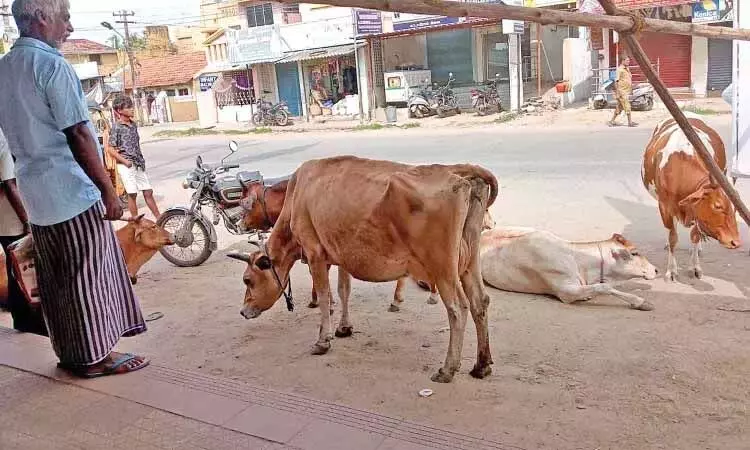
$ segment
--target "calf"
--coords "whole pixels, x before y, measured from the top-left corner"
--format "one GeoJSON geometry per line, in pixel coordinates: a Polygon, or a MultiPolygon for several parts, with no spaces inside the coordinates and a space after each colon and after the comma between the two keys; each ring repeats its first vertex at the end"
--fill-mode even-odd
{"type": "Polygon", "coordinates": [[[144,219],[143,214],[131,220],[127,225],[116,232],[125,260],[130,278],[133,284],[137,284],[137,274],[141,267],[153,257],[162,247],[174,244],[174,236],[158,226],[152,220],[144,219]]]}
{"type": "MultiPolygon", "coordinates": [[[[720,187],[712,182],[707,168],[673,118],[663,120],[657,125],[646,147],[641,174],[643,183],[650,194],[658,201],[661,218],[664,226],[668,231],[668,258],[665,280],[676,281],[678,269],[674,251],[678,241],[676,221],[691,229],[690,236],[692,244],[692,271],[698,279],[703,273],[699,259],[701,241],[711,238],[715,239],[728,249],[737,249],[740,245],[740,237],[733,205],[720,187]]],[[[697,115],[690,113],[684,113],[719,167],[726,173],[726,161],[725,148],[720,136],[697,115]]]]}
{"type": "Polygon", "coordinates": [[[641,298],[615,289],[613,283],[636,278],[655,279],[657,270],[645,257],[640,255],[635,246],[621,235],[615,233],[610,240],[591,242],[572,242],[562,239],[551,233],[530,228],[498,228],[483,233],[480,244],[481,271],[484,281],[491,286],[506,291],[551,295],[566,303],[589,300],[598,295],[613,295],[625,301],[634,309],[648,311],[653,309],[653,305],[641,298]]]}

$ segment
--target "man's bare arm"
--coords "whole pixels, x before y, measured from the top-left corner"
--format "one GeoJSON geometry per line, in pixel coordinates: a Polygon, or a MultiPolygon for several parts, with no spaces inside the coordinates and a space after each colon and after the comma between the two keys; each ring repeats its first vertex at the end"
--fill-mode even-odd
{"type": "Polygon", "coordinates": [[[2,182],[2,187],[11,206],[24,226],[24,233],[28,232],[28,216],[24,206],[23,205],[15,179],[10,179],[2,182]]]}

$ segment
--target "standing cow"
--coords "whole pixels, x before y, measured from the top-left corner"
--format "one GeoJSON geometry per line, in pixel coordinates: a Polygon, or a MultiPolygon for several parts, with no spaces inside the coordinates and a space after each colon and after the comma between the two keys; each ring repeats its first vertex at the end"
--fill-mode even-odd
{"type": "MultiPolygon", "coordinates": [[[[678,239],[675,221],[691,229],[690,236],[692,244],[692,271],[699,279],[703,273],[699,259],[701,241],[711,238],[715,239],[728,249],[737,249],[740,245],[740,237],[733,205],[721,188],[712,182],[707,168],[674,119],[670,118],[664,120],[657,125],[646,147],[642,169],[642,181],[647,190],[658,202],[662,222],[669,233],[667,269],[664,276],[667,281],[676,281],[678,268],[674,252],[678,239]]],[[[725,148],[720,136],[697,115],[686,112],[689,121],[721,169],[726,173],[726,161],[725,148]]]]}
{"type": "Polygon", "coordinates": [[[289,275],[294,263],[304,257],[307,261],[320,302],[321,324],[313,354],[324,354],[330,349],[333,332],[329,303],[329,265],[337,265],[340,271],[339,289],[342,305],[341,321],[335,335],[342,337],[351,336],[353,328],[349,320],[350,275],[360,280],[372,282],[387,282],[410,276],[436,285],[447,311],[450,328],[449,346],[444,366],[431,379],[436,382],[449,383],[459,369],[467,316],[470,309],[477,332],[477,361],[470,375],[483,379],[491,373],[491,357],[487,318],[489,299],[482,282],[479,263],[479,244],[484,213],[497,197],[498,181],[488,170],[472,165],[438,165],[418,166],[346,156],[307,161],[299,167],[289,183],[285,205],[264,249],[248,255],[230,255],[248,263],[242,280],[247,286],[242,314],[247,319],[257,318],[280,298],[289,281],[289,275]]]}

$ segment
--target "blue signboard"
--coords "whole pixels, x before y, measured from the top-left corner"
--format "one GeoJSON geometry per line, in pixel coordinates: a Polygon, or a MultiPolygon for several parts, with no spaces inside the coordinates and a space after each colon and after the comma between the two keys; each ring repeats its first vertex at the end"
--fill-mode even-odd
{"type": "Polygon", "coordinates": [[[465,22],[466,18],[462,17],[461,18],[455,17],[431,17],[433,18],[428,18],[409,21],[394,23],[394,31],[402,31],[426,28],[444,25],[458,24],[459,23],[465,22]]]}
{"type": "Polygon", "coordinates": [[[383,26],[381,12],[379,11],[356,9],[355,14],[356,32],[357,36],[375,34],[379,34],[383,32],[383,26]]]}

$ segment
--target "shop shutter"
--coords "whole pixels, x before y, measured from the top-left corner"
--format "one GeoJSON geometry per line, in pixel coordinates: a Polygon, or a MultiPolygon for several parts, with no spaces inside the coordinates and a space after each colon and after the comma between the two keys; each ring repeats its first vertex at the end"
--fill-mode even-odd
{"type": "Polygon", "coordinates": [[[472,46],[472,33],[470,28],[450,31],[427,33],[427,44],[428,64],[433,82],[437,81],[442,84],[448,80],[450,71],[454,74],[457,83],[474,82],[472,46]]]}
{"type": "Polygon", "coordinates": [[[668,88],[677,88],[690,87],[691,77],[691,62],[692,36],[687,36],[657,33],[643,32],[639,38],[640,43],[653,65],[659,60],[659,75],[668,88]]]}
{"type": "Polygon", "coordinates": [[[707,89],[710,91],[722,91],[732,83],[733,41],[728,40],[708,39],[708,80],[707,89]]]}

